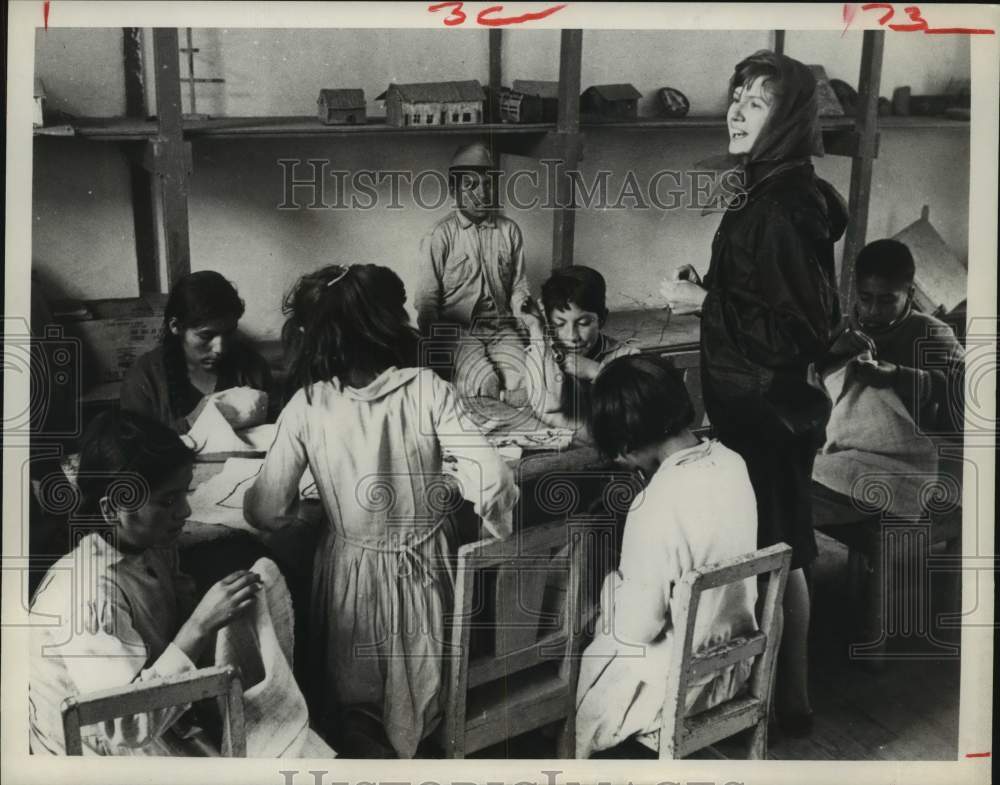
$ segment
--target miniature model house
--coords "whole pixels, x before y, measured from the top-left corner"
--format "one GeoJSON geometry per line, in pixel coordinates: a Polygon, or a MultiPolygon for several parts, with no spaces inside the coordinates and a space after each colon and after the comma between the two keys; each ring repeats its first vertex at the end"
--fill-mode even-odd
{"type": "Polygon", "coordinates": [[[387,124],[400,127],[455,125],[467,125],[483,123],[485,95],[480,83],[475,80],[411,84],[390,84],[387,90],[376,99],[386,101],[387,124]]]}
{"type": "Polygon", "coordinates": [[[581,95],[581,111],[610,119],[627,120],[637,120],[637,101],[642,95],[631,84],[594,85],[588,89],[581,95]]]}
{"type": "Polygon", "coordinates": [[[325,124],[362,124],[366,122],[366,104],[363,89],[322,89],[317,100],[318,119],[325,124]]]}

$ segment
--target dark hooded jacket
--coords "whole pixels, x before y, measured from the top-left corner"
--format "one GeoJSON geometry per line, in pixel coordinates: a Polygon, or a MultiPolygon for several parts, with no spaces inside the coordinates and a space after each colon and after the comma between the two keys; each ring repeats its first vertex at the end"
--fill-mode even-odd
{"type": "Polygon", "coordinates": [[[785,90],[774,105],[770,119],[746,161],[742,162],[746,185],[724,215],[714,239],[702,313],[701,343],[703,388],[706,412],[719,434],[760,434],[776,440],[813,434],[821,442],[831,405],[825,393],[808,381],[808,367],[825,354],[840,317],[833,248],[847,226],[846,203],[831,185],[816,176],[809,155],[823,154],[815,104],[815,79],[804,65],[779,56],[785,90]]]}

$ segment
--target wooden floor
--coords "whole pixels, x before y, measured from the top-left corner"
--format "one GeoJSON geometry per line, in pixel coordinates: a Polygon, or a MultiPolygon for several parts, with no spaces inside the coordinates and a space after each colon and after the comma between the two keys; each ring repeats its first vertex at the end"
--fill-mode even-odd
{"type": "MultiPolygon", "coordinates": [[[[814,567],[810,681],[815,723],[812,735],[804,739],[787,738],[774,728],[769,737],[769,758],[777,760],[957,760],[960,662],[924,638],[891,639],[888,652],[898,656],[920,654],[924,659],[889,659],[881,673],[872,672],[867,663],[850,658],[852,616],[847,587],[847,548],[819,534],[820,556],[814,567]]],[[[483,758],[545,758],[554,756],[554,744],[543,734],[534,732],[470,757],[483,758]]],[[[934,576],[931,587],[930,619],[944,612],[955,612],[960,608],[954,583],[946,576],[934,576]]],[[[653,755],[636,743],[616,749],[611,757],[642,758],[653,755]]],[[[736,744],[723,744],[718,750],[727,757],[743,758],[742,748],[736,744]]],[[[936,637],[957,644],[958,632],[937,630],[936,637]]]]}

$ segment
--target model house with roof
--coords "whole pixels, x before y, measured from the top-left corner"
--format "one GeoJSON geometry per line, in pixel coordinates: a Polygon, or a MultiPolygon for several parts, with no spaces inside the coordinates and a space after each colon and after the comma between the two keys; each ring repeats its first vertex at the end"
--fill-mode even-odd
{"type": "Polygon", "coordinates": [[[363,89],[322,89],[317,100],[317,111],[320,122],[330,125],[337,124],[364,124],[367,119],[364,93],[363,89]]]}
{"type": "Polygon", "coordinates": [[[386,101],[386,120],[388,124],[399,127],[416,127],[478,124],[483,122],[485,94],[478,80],[444,82],[405,84],[390,84],[387,90],[376,99],[386,101]]]}
{"type": "Polygon", "coordinates": [[[591,85],[581,96],[581,111],[587,113],[610,119],[629,120],[637,120],[637,102],[641,95],[637,89],[630,84],[591,85]]]}

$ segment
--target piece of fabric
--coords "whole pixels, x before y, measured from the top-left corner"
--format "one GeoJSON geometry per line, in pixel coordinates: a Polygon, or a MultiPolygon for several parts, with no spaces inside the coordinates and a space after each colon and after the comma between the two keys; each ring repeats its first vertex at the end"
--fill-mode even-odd
{"type": "Polygon", "coordinates": [[[421,266],[415,301],[418,325],[423,334],[428,334],[433,323],[446,322],[469,328],[476,316],[504,316],[518,313],[525,298],[530,297],[530,289],[526,276],[522,234],[516,223],[507,217],[497,214],[489,216],[477,225],[456,210],[436,224],[421,243],[421,266]]]}
{"type": "MultiPolygon", "coordinates": [[[[196,409],[204,395],[188,381],[180,392],[182,413],[176,413],[171,410],[169,387],[170,382],[164,358],[164,347],[160,346],[139,357],[126,374],[120,389],[120,405],[123,410],[145,415],[164,423],[179,433],[185,433],[191,428],[186,416],[196,409]]],[[[243,386],[267,392],[271,390],[271,374],[266,362],[251,348],[241,343],[234,346],[226,361],[219,370],[216,392],[243,386]]]]}
{"type": "Polygon", "coordinates": [[[307,704],[295,681],[291,666],[294,654],[294,616],[290,594],[278,567],[269,559],[259,559],[250,569],[261,576],[263,586],[251,611],[221,630],[216,638],[215,665],[237,665],[246,679],[244,686],[244,710],[247,758],[311,757],[335,758],[336,752],[310,731],[307,704]]]}
{"type": "MultiPolygon", "coordinates": [[[[674,631],[670,610],[675,585],[686,572],[755,551],[757,535],[753,490],[741,457],[716,441],[707,441],[669,456],[634,502],[627,518],[618,570],[606,577],[601,600],[601,613],[595,638],[583,654],[577,692],[576,753],[578,759],[617,745],[634,735],[655,732],[660,728],[667,676],[675,663],[671,662],[674,631]]],[[[750,579],[703,592],[696,620],[693,648],[696,653],[758,628],[755,617],[756,580],[750,579]]],[[[725,669],[691,685],[685,700],[689,712],[701,711],[733,696],[747,682],[751,662],[725,669]]]]}
{"type": "Polygon", "coordinates": [[[851,499],[857,510],[875,514],[883,513],[905,517],[920,517],[924,511],[924,505],[938,480],[937,448],[931,439],[921,433],[895,390],[889,388],[879,389],[863,384],[856,376],[854,364],[848,363],[831,371],[824,380],[835,403],[826,431],[827,441],[816,457],[812,477],[824,486],[851,499]]]}
{"type": "Polygon", "coordinates": [[[964,429],[964,365],[965,351],[950,326],[928,314],[912,310],[907,316],[888,329],[875,330],[861,326],[854,313],[843,325],[863,332],[875,342],[877,360],[897,365],[899,371],[893,388],[922,433],[961,434],[964,429]]]}
{"type": "Polygon", "coordinates": [[[338,380],[312,385],[310,403],[302,389],[294,395],[280,417],[275,441],[244,503],[248,522],[269,529],[296,515],[299,481],[307,466],[311,469],[330,525],[316,549],[310,617],[310,698],[313,717],[335,733],[349,710],[365,710],[380,722],[398,755],[412,758],[420,741],[434,729],[442,715],[444,616],[452,607],[455,488],[470,501],[492,535],[508,538],[518,491],[511,471],[479,431],[463,426],[456,410],[454,389],[428,369],[389,369],[364,389],[344,386],[338,380]]]}

